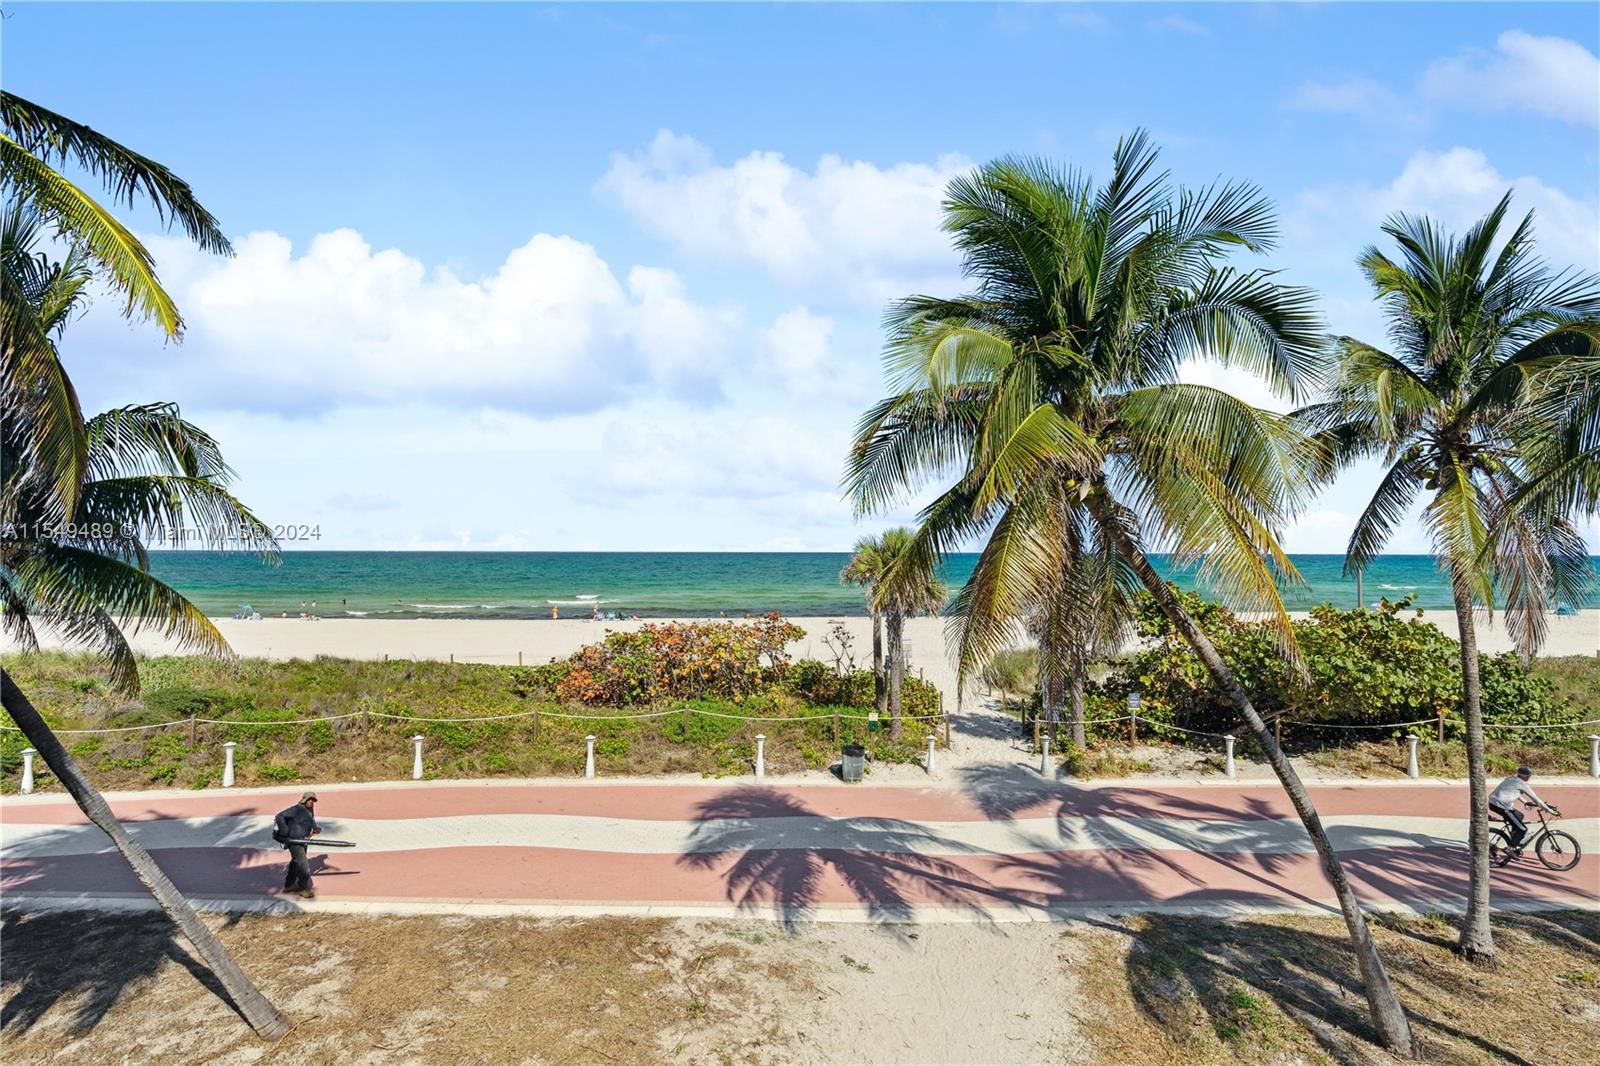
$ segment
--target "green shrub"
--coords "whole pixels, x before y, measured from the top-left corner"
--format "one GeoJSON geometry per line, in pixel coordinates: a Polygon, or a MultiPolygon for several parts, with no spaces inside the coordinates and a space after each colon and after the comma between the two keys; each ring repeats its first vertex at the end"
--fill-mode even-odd
{"type": "MultiPolygon", "coordinates": [[[[1408,599],[1372,610],[1346,611],[1323,605],[1310,611],[1310,618],[1292,623],[1307,675],[1301,677],[1284,660],[1271,624],[1247,622],[1191,593],[1179,593],[1186,608],[1192,611],[1264,716],[1339,725],[1377,725],[1445,716],[1447,738],[1461,736],[1459,644],[1422,619],[1408,599]]],[[[1141,716],[1154,721],[1154,732],[1182,741],[1183,735],[1162,725],[1220,733],[1236,730],[1239,720],[1197,657],[1145,597],[1139,605],[1140,633],[1153,643],[1113,664],[1111,674],[1091,691],[1092,718],[1121,715],[1128,692],[1142,693],[1141,716]]],[[[1486,723],[1503,724],[1576,718],[1570,705],[1556,697],[1549,682],[1527,669],[1514,654],[1482,657],[1482,703],[1486,723]]],[[[1327,730],[1326,741],[1339,739],[1327,730]]]]}
{"type": "Polygon", "coordinates": [[[266,780],[276,782],[286,782],[295,780],[300,776],[299,771],[292,767],[281,765],[269,764],[261,767],[258,772],[260,777],[266,780]]]}

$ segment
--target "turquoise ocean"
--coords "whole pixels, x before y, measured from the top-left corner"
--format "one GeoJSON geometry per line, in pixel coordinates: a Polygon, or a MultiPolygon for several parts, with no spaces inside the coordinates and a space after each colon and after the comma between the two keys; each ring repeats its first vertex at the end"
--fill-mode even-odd
{"type": "MultiPolygon", "coordinates": [[[[287,551],[276,566],[237,552],[168,551],[151,553],[152,570],[212,616],[230,617],[247,604],[264,616],[310,612],[324,618],[549,618],[553,600],[564,618],[586,616],[594,609],[644,617],[729,616],[775,611],[794,616],[839,616],[865,613],[861,591],[838,583],[847,553],[478,552],[287,551]]],[[[1367,603],[1412,595],[1420,607],[1446,609],[1452,605],[1448,588],[1431,556],[1390,555],[1379,558],[1365,574],[1363,593],[1367,603]]],[[[1305,609],[1326,601],[1342,608],[1356,606],[1356,582],[1344,576],[1342,555],[1299,555],[1292,557],[1306,584],[1283,590],[1290,609],[1305,609]]],[[[948,560],[944,577],[956,587],[969,576],[975,556],[955,555],[948,560]]],[[[1158,558],[1157,566],[1183,586],[1194,587],[1191,573],[1174,573],[1158,558]]],[[[1600,594],[1592,586],[1588,600],[1572,607],[1600,607],[1600,594]]]]}

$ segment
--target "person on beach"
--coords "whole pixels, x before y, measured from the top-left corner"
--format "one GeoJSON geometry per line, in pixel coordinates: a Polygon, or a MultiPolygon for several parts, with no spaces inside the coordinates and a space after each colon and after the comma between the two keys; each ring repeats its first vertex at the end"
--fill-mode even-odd
{"type": "Polygon", "coordinates": [[[1521,800],[1559,817],[1559,810],[1543,801],[1528,784],[1532,774],[1531,768],[1521,766],[1515,774],[1504,779],[1490,795],[1488,802],[1489,809],[1500,816],[1507,823],[1511,848],[1519,850],[1526,833],[1526,822],[1516,804],[1521,800]]]}
{"type": "Polygon", "coordinates": [[[308,861],[306,844],[293,842],[306,840],[321,833],[313,814],[317,798],[316,793],[308,791],[303,794],[299,802],[276,815],[274,823],[273,839],[285,847],[290,854],[284,887],[285,892],[292,892],[305,899],[315,899],[308,861]]]}

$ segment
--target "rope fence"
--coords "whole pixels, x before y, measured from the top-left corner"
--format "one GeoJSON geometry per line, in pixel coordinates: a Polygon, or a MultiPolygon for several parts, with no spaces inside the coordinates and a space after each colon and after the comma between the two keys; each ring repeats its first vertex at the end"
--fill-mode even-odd
{"type": "MultiPolygon", "coordinates": [[[[687,707],[681,709],[614,715],[592,715],[533,710],[502,715],[462,717],[431,717],[364,711],[311,718],[262,721],[228,720],[188,717],[157,723],[118,727],[54,729],[56,734],[98,734],[163,729],[179,726],[203,725],[240,726],[249,728],[296,727],[361,717],[431,724],[449,724],[499,721],[533,717],[578,721],[639,721],[689,714],[722,719],[755,722],[827,722],[835,719],[858,721],[875,720],[873,714],[853,714],[837,713],[791,716],[764,716],[738,715],[687,707]]],[[[902,721],[921,721],[942,720],[943,713],[920,715],[901,715],[902,721]]],[[[21,732],[15,725],[0,726],[0,731],[21,732]]]]}
{"type": "MultiPolygon", "coordinates": [[[[836,742],[841,719],[875,722],[877,714],[844,714],[840,712],[795,716],[758,716],[730,714],[684,706],[678,709],[617,715],[593,715],[534,710],[503,715],[459,717],[430,717],[370,711],[275,721],[245,721],[192,717],[132,726],[55,730],[62,734],[116,734],[188,726],[192,745],[197,725],[293,728],[355,718],[436,724],[487,722],[532,718],[536,734],[540,716],[575,722],[645,721],[679,715],[686,719],[691,715],[747,722],[833,722],[836,742]]],[[[1199,730],[1160,721],[1135,713],[1112,717],[1085,719],[1084,726],[1105,726],[1127,722],[1131,741],[1139,721],[1157,729],[1222,740],[1224,747],[1224,775],[1230,779],[1236,776],[1235,750],[1238,734],[1199,730]]],[[[1445,720],[1442,716],[1399,722],[1362,724],[1328,723],[1280,718],[1273,720],[1275,731],[1284,724],[1324,729],[1386,731],[1438,723],[1441,737],[1445,720]]],[[[1484,729],[1527,730],[1562,730],[1600,725],[1600,718],[1562,722],[1489,724],[1484,729]]],[[[21,753],[23,759],[20,792],[28,794],[34,791],[34,749],[28,748],[21,753]]],[[[225,758],[221,785],[229,788],[235,783],[235,742],[223,743],[225,758]]],[[[424,775],[423,751],[424,735],[411,736],[413,762],[411,778],[420,780],[424,775]]],[[[596,777],[596,735],[585,736],[585,779],[596,777]]],[[[1420,777],[1417,754],[1419,735],[1407,734],[1409,778],[1420,777]]],[[[943,720],[945,729],[944,744],[950,746],[950,719],[942,711],[926,715],[901,715],[903,721],[943,720]]],[[[1590,734],[1590,776],[1600,779],[1600,736],[1590,734]]],[[[764,735],[757,735],[753,767],[756,778],[764,778],[764,735]]],[[[1040,773],[1049,773],[1049,737],[1042,738],[1040,773]]],[[[925,769],[934,772],[935,735],[929,733],[925,769]]],[[[0,726],[0,731],[21,732],[17,726],[0,726]]]]}

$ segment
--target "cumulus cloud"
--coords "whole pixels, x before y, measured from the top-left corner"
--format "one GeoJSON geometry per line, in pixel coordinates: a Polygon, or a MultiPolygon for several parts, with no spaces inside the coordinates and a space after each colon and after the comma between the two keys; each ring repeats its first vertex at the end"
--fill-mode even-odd
{"type": "Polygon", "coordinates": [[[788,285],[819,286],[873,303],[931,279],[953,276],[957,261],[939,225],[939,205],[950,178],[973,167],[971,161],[951,154],[930,163],[899,163],[886,167],[826,154],[811,172],[791,164],[778,152],[755,151],[728,165],[718,164],[709,148],[692,138],[661,130],[646,151],[614,156],[598,190],[646,228],[694,256],[758,265],[777,281],[788,285]]]}
{"type": "Polygon", "coordinates": [[[802,306],[783,311],[762,334],[760,344],[767,368],[790,389],[804,393],[815,392],[825,384],[824,376],[831,370],[833,361],[831,346],[835,326],[832,319],[802,306]]]}
{"type": "Polygon", "coordinates": [[[207,258],[178,240],[157,239],[159,262],[189,326],[183,346],[166,351],[150,369],[188,370],[192,384],[185,394],[246,407],[316,410],[354,401],[389,401],[423,395],[446,402],[504,404],[544,410],[588,410],[642,389],[701,394],[716,390],[715,373],[726,356],[738,313],[692,302],[680,277],[666,270],[636,266],[621,280],[591,246],[570,237],[539,234],[512,252],[492,274],[467,280],[395,249],[375,250],[354,230],[342,229],[318,235],[301,251],[276,232],[255,232],[238,241],[234,259],[207,258]]]}
{"type": "Polygon", "coordinates": [[[1494,50],[1470,49],[1455,57],[1439,60],[1430,65],[1422,79],[1423,94],[1439,102],[1473,104],[1497,110],[1525,110],[1575,124],[1600,126],[1600,58],[1577,41],[1555,36],[1535,36],[1518,29],[1500,34],[1494,50]]]}
{"type": "Polygon", "coordinates": [[[1357,234],[1361,244],[1377,238],[1376,224],[1393,212],[1425,213],[1452,229],[1461,230],[1481,218],[1507,189],[1513,189],[1512,211],[1518,217],[1531,208],[1535,213],[1535,233],[1542,253],[1554,263],[1590,269],[1600,268],[1600,206],[1593,200],[1577,199],[1533,176],[1508,177],[1497,170],[1482,151],[1458,146],[1443,152],[1423,150],[1414,154],[1393,181],[1383,186],[1330,186],[1306,192],[1300,199],[1291,227],[1303,241],[1327,240],[1332,226],[1345,236],[1332,242],[1340,246],[1352,243],[1349,234],[1357,234]]]}
{"type": "Polygon", "coordinates": [[[1363,118],[1391,122],[1414,122],[1419,117],[1400,95],[1382,83],[1368,77],[1346,77],[1336,80],[1307,82],[1294,89],[1288,100],[1289,106],[1303,110],[1327,113],[1356,115],[1363,118]]]}

